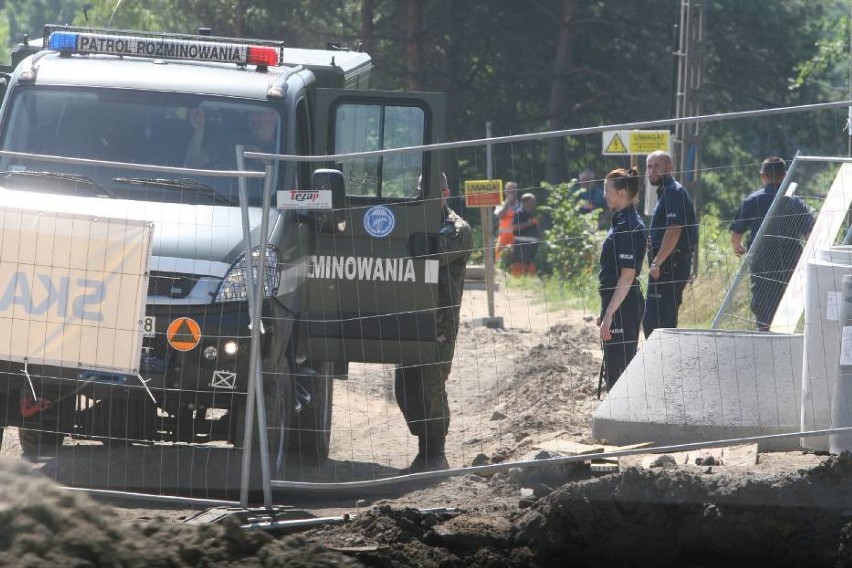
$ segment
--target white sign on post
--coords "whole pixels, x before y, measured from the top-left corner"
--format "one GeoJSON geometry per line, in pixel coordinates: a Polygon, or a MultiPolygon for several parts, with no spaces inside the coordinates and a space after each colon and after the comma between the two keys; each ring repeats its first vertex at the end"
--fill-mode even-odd
{"type": "Polygon", "coordinates": [[[0,208],[0,356],[0,360],[137,374],[143,334],[141,324],[147,292],[147,275],[153,226],[148,222],[31,210],[0,208]]]}

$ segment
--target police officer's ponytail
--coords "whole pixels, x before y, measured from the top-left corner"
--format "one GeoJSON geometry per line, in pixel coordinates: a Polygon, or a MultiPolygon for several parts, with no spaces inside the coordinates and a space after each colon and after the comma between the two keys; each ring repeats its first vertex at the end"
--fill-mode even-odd
{"type": "Polygon", "coordinates": [[[605,180],[611,183],[616,190],[626,190],[631,200],[634,204],[638,203],[638,197],[640,184],[639,183],[640,178],[638,171],[634,166],[628,169],[620,168],[612,170],[606,175],[605,180]]]}

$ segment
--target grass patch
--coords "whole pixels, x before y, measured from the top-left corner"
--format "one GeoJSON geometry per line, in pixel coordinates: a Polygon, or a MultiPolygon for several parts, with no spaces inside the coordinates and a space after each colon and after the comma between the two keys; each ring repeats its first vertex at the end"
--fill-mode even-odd
{"type": "MultiPolygon", "coordinates": [[[[698,276],[685,288],[683,303],[680,310],[679,327],[709,329],[741,261],[731,253],[727,223],[712,215],[705,215],[702,220],[698,263],[699,267],[698,276]]],[[[600,311],[600,298],[598,292],[598,266],[586,268],[584,273],[569,278],[556,274],[547,274],[536,277],[506,277],[506,287],[510,290],[521,290],[530,294],[535,300],[546,305],[547,311],[580,310],[589,315],[597,316],[600,311]]],[[[647,267],[640,277],[643,295],[647,293],[647,267]]],[[[734,303],[739,311],[748,310],[747,298],[734,303]]],[[[599,243],[604,238],[602,233],[594,240],[599,243]]],[[[743,328],[749,328],[748,321],[743,321],[743,328]]]]}
{"type": "Polygon", "coordinates": [[[597,289],[597,274],[591,274],[568,279],[554,275],[546,275],[539,277],[506,277],[506,286],[508,290],[521,290],[532,295],[536,301],[545,305],[548,311],[580,310],[591,315],[597,315],[600,310],[600,299],[597,289]]]}

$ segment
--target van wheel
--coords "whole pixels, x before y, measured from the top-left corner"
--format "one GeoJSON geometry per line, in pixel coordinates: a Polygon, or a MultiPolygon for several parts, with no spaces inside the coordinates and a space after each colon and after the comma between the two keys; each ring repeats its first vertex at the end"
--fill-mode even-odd
{"type": "Polygon", "coordinates": [[[290,454],[298,456],[300,462],[316,464],[328,458],[330,450],[333,404],[334,377],[344,378],[348,371],[348,363],[325,361],[315,367],[317,374],[311,376],[297,377],[296,382],[310,399],[307,403],[303,402],[301,410],[296,414],[290,437],[290,454]]]}

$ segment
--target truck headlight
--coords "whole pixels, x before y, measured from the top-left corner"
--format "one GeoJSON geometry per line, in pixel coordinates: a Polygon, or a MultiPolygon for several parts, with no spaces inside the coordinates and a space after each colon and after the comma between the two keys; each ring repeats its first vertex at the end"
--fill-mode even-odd
{"type": "MultiPolygon", "coordinates": [[[[224,278],[215,297],[215,302],[235,302],[248,300],[247,263],[243,252],[231,266],[224,278]]],[[[268,245],[264,257],[265,266],[264,271],[264,297],[273,297],[277,291],[280,279],[277,267],[278,263],[278,253],[276,247],[268,245]]],[[[259,264],[260,251],[259,247],[254,247],[251,252],[251,263],[255,278],[259,264]]]]}

